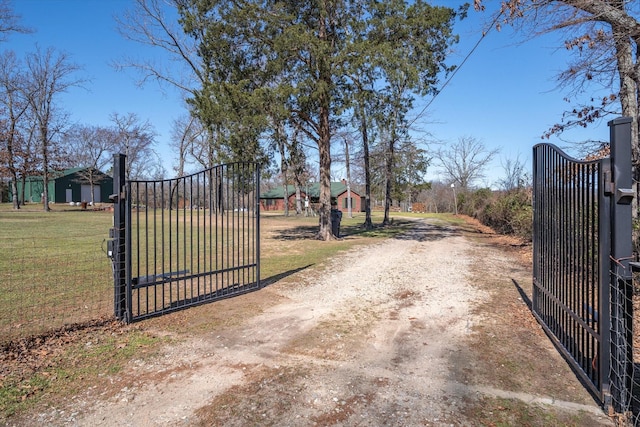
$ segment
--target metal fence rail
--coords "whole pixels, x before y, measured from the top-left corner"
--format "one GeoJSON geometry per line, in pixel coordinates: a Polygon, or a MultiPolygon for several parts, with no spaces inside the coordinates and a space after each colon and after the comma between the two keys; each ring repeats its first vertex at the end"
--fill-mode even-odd
{"type": "Polygon", "coordinates": [[[118,266],[114,274],[116,316],[127,321],[135,321],[260,288],[259,269],[259,174],[258,165],[251,163],[234,163],[219,166],[194,174],[174,179],[157,181],[127,181],[122,187],[121,202],[116,203],[115,221],[124,235],[115,236],[114,265],[118,266]]]}
{"type": "Polygon", "coordinates": [[[628,301],[631,289],[629,261],[631,257],[631,175],[630,118],[622,118],[609,122],[611,157],[590,161],[580,161],[570,157],[551,144],[536,144],[533,153],[534,193],[533,280],[533,312],[543,328],[593,394],[599,398],[607,411],[621,413],[627,410],[633,372],[631,338],[632,311],[628,301]],[[621,271],[627,276],[621,278],[621,271]]]}

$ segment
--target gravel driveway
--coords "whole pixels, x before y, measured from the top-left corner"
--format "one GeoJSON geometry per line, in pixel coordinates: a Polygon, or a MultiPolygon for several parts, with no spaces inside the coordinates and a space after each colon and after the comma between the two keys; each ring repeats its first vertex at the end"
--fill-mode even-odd
{"type": "MultiPolygon", "coordinates": [[[[118,385],[113,394],[90,389],[65,408],[40,414],[38,421],[56,425],[108,426],[249,425],[295,426],[444,426],[491,425],[492,411],[516,411],[549,415],[561,425],[567,420],[594,425],[611,425],[588,396],[541,332],[530,334],[541,354],[532,356],[550,358],[562,378],[559,385],[575,391],[563,400],[548,395],[544,389],[528,390],[526,386],[513,386],[492,382],[491,361],[483,361],[477,334],[488,334],[486,327],[499,321],[480,309],[493,295],[477,283],[501,280],[500,275],[530,277],[526,266],[520,266],[501,250],[480,243],[456,229],[422,220],[408,234],[352,251],[330,262],[324,271],[304,270],[261,290],[235,299],[234,304],[247,304],[264,299],[274,300],[265,310],[227,326],[181,339],[179,345],[169,345],[153,360],[135,360],[124,375],[129,381],[118,385]],[[476,265],[494,267],[478,271],[476,265]]],[[[211,311],[224,301],[208,305],[211,311]]],[[[525,305],[514,296],[514,304],[525,305]]],[[[508,295],[518,295],[512,288],[508,295]]]]}

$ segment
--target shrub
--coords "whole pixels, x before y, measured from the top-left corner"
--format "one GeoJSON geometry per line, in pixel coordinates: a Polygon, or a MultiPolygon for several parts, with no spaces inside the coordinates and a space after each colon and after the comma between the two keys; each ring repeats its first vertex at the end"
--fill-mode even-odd
{"type": "Polygon", "coordinates": [[[508,191],[492,191],[488,189],[482,189],[462,194],[458,203],[461,212],[473,217],[502,234],[514,235],[530,242],[532,236],[533,224],[532,194],[530,188],[521,188],[508,191]]]}

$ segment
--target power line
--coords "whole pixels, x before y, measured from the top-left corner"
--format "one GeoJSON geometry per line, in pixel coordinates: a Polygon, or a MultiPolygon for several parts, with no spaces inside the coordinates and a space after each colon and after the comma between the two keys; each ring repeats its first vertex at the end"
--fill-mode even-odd
{"type": "Polygon", "coordinates": [[[473,47],[465,57],[458,67],[456,67],[449,77],[444,83],[438,92],[434,96],[423,108],[416,116],[413,120],[409,122],[408,126],[410,126],[418,119],[423,115],[428,108],[438,96],[446,87],[457,73],[462,67],[479,46],[482,41],[495,25],[502,14],[504,12],[501,10],[495,17],[487,31],[483,31],[481,36],[478,40],[473,47]]]}

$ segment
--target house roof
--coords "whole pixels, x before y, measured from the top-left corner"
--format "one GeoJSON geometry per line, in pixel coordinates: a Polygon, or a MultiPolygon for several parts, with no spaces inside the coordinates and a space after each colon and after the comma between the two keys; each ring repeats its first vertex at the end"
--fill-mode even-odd
{"type": "MultiPolygon", "coordinates": [[[[77,167],[75,168],[71,168],[59,171],[51,171],[50,175],[50,179],[54,180],[81,172],[91,168],[85,167],[77,167]]],[[[30,181],[34,182],[38,181],[42,181],[43,179],[42,175],[31,175],[26,177],[26,181],[30,181]]],[[[96,169],[95,172],[96,176],[100,175],[101,176],[105,176],[110,178],[110,176],[106,174],[101,171],[96,169]]]]}
{"type": "Polygon", "coordinates": [[[60,172],[60,176],[64,176],[73,174],[84,170],[88,169],[90,168],[84,167],[74,167],[76,168],[71,168],[63,170],[60,172]]]}
{"type": "MultiPolygon", "coordinates": [[[[260,199],[280,199],[284,198],[284,190],[282,186],[268,190],[260,195],[260,199]]],[[[302,194],[307,194],[312,198],[318,198],[320,194],[320,183],[312,183],[300,189],[302,194]]],[[[347,191],[347,185],[343,182],[339,181],[337,182],[331,182],[331,197],[337,197],[347,191]]],[[[295,186],[291,185],[287,185],[287,198],[295,194],[295,186]]],[[[351,190],[352,195],[359,196],[359,194],[352,189],[351,190]]]]}
{"type": "Polygon", "coordinates": [[[108,176],[108,175],[101,171],[97,169],[90,167],[74,167],[76,168],[71,168],[63,170],[58,172],[54,172],[53,176],[56,178],[72,175],[81,172],[89,170],[93,170],[95,175],[97,175],[108,176]]]}

